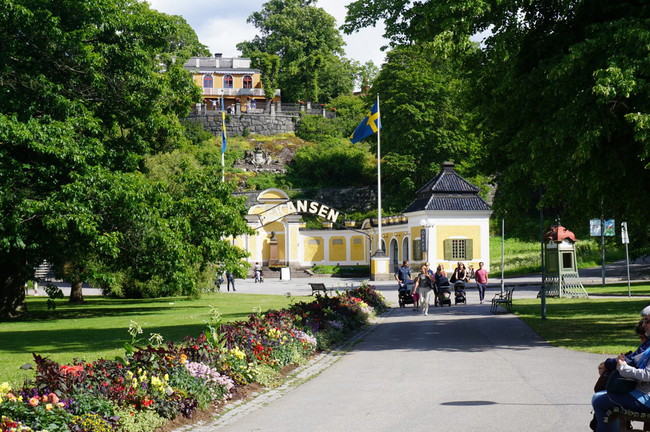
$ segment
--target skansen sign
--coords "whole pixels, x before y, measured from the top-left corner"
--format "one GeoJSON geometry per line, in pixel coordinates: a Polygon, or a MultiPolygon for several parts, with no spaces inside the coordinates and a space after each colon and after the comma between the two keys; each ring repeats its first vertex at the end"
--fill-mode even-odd
{"type": "Polygon", "coordinates": [[[311,214],[330,221],[336,224],[342,212],[331,207],[316,201],[306,200],[297,200],[295,201],[289,201],[275,206],[259,214],[258,215],[262,226],[269,224],[291,214],[311,214]]]}

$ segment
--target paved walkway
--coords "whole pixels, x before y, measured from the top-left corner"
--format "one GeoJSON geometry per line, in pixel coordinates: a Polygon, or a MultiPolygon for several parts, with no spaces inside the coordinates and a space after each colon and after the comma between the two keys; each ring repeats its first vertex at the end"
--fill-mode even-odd
{"type": "MultiPolygon", "coordinates": [[[[179,429],[187,432],[238,431],[477,431],[587,431],[591,415],[590,399],[597,373],[596,366],[606,356],[571,351],[550,346],[513,314],[491,315],[488,302],[479,306],[476,289],[468,289],[468,304],[441,308],[432,307],[427,318],[407,308],[398,308],[395,282],[376,282],[376,286],[395,307],[372,326],[349,348],[322,355],[311,362],[281,388],[266,392],[251,401],[228,406],[224,414],[210,422],[179,429]]],[[[256,284],[249,280],[237,280],[237,292],[303,296],[311,292],[307,283],[316,281],[344,288],[350,279],[312,278],[287,281],[277,280],[256,284]]],[[[519,285],[514,298],[535,298],[538,287],[519,285]]],[[[486,299],[490,299],[501,288],[499,281],[489,289],[486,299]]],[[[509,280],[508,284],[525,282],[509,280]]]]}

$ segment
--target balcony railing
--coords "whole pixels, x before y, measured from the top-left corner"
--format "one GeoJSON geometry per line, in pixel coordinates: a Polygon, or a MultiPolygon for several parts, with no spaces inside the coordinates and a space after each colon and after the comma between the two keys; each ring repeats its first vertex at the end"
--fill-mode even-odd
{"type": "MultiPolygon", "coordinates": [[[[265,95],[264,90],[259,88],[207,88],[203,87],[202,90],[204,95],[229,96],[253,96],[264,97],[265,95]]],[[[275,96],[280,96],[281,94],[279,89],[275,91],[275,96]]]]}

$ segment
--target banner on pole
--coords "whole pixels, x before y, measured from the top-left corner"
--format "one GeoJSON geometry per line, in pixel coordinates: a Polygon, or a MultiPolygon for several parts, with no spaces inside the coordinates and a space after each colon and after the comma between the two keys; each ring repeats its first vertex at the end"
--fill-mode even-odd
{"type": "Polygon", "coordinates": [[[590,219],[590,236],[601,236],[601,219],[590,219]]]}
{"type": "Polygon", "coordinates": [[[609,220],[605,220],[604,223],[604,236],[615,236],[615,221],[616,220],[613,219],[609,220]]]}

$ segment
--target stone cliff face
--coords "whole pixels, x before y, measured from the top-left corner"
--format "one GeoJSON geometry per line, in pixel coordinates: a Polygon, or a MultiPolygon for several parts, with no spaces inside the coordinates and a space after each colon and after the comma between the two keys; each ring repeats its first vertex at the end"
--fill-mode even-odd
{"type": "MultiPolygon", "coordinates": [[[[226,114],[226,129],[228,136],[243,136],[247,133],[263,135],[272,135],[291,132],[295,132],[298,116],[282,114],[243,114],[226,114]]],[[[205,129],[218,136],[221,134],[221,112],[211,111],[207,114],[193,115],[188,116],[188,120],[200,123],[205,129]]]]}

